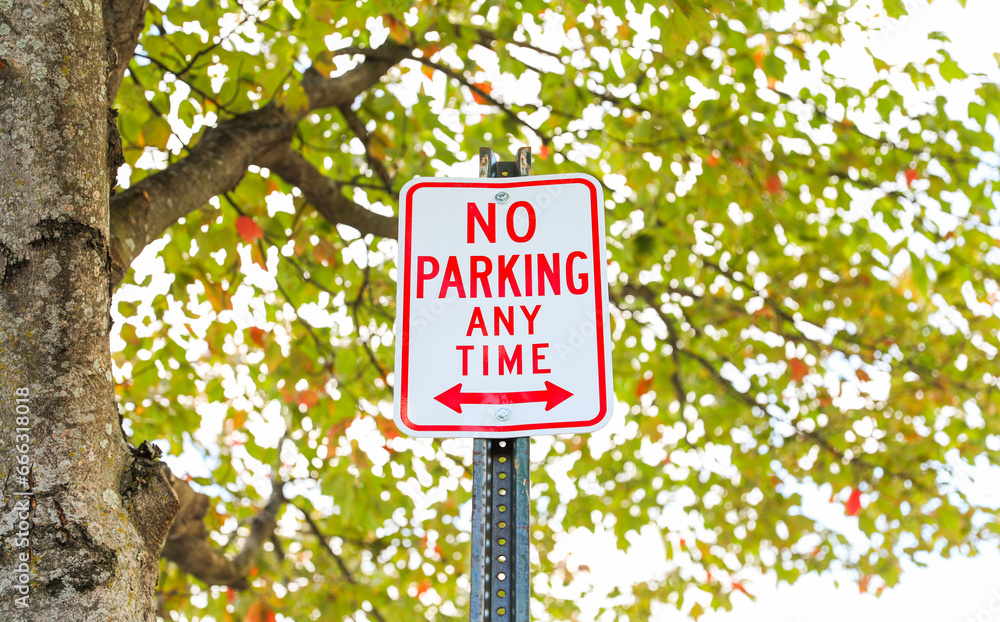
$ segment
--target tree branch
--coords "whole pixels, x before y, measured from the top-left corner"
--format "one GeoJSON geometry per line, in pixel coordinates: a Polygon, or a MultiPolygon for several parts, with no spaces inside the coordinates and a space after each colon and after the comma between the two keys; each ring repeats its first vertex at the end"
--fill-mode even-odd
{"type": "MultiPolygon", "coordinates": [[[[391,46],[372,53],[367,61],[337,78],[326,78],[313,69],[307,70],[301,82],[310,102],[309,108],[291,115],[279,107],[271,106],[241,115],[207,130],[185,158],[146,178],[111,200],[112,286],[117,287],[131,263],[146,245],[158,238],[181,217],[202,206],[212,197],[235,188],[245,174],[248,166],[270,149],[278,147],[277,153],[291,153],[283,148],[292,138],[295,125],[311,110],[328,106],[346,105],[377,82],[397,61],[409,54],[408,50],[391,46]]],[[[344,213],[342,222],[366,230],[364,223],[380,223],[373,232],[379,235],[394,234],[395,226],[389,227],[383,222],[389,220],[366,211],[355,205],[334,189],[317,194],[325,200],[313,203],[324,215],[344,213]]],[[[304,188],[320,189],[318,183],[306,184],[306,180],[313,180],[307,163],[294,160],[286,166],[290,174],[297,172],[303,175],[304,188]]]]}
{"type": "MultiPolygon", "coordinates": [[[[295,505],[296,509],[302,514],[310,528],[318,539],[321,546],[335,561],[343,576],[351,585],[357,585],[357,581],[348,568],[343,558],[334,551],[329,544],[329,539],[324,535],[315,521],[305,509],[295,505]]],[[[385,622],[385,619],[379,610],[372,603],[372,615],[380,622],[385,622]]]]}
{"type": "Polygon", "coordinates": [[[242,548],[231,560],[223,555],[211,542],[203,520],[211,505],[211,500],[207,495],[194,491],[186,481],[171,476],[173,488],[181,505],[168,534],[161,556],[177,564],[180,569],[209,585],[224,585],[238,589],[248,589],[247,575],[263,546],[272,537],[280,511],[286,502],[280,482],[275,482],[272,494],[267,503],[250,521],[250,533],[246,538],[242,548]]]}
{"type": "Polygon", "coordinates": [[[182,217],[205,204],[209,199],[236,186],[259,151],[272,144],[290,140],[293,129],[287,116],[279,109],[271,107],[243,115],[206,131],[202,138],[190,151],[187,157],[152,175],[111,199],[112,285],[117,287],[133,260],[146,245],[160,237],[166,229],[182,217]]]}
{"type": "Polygon", "coordinates": [[[392,177],[382,161],[373,156],[370,147],[371,136],[367,130],[365,124],[353,109],[348,105],[338,107],[340,111],[351,130],[359,139],[363,143],[366,153],[366,160],[369,166],[378,176],[382,181],[384,185],[384,189],[392,195],[393,189],[392,177]]]}
{"type": "Polygon", "coordinates": [[[286,145],[281,145],[260,154],[255,160],[255,164],[269,169],[287,182],[300,188],[306,198],[320,214],[331,223],[348,225],[362,232],[393,239],[397,238],[398,222],[396,218],[374,213],[353,202],[344,195],[337,184],[324,175],[301,155],[286,145]]]}
{"type": "Polygon", "coordinates": [[[500,102],[489,93],[458,72],[445,65],[411,55],[410,57],[424,65],[441,72],[447,76],[454,79],[471,90],[475,94],[497,108],[516,123],[527,129],[540,138],[545,145],[549,145],[553,138],[546,134],[523,119],[513,110],[500,102]]]}
{"type": "Polygon", "coordinates": [[[387,43],[375,50],[353,50],[366,56],[366,61],[354,69],[337,78],[331,79],[322,75],[312,67],[306,70],[300,83],[309,97],[309,110],[351,104],[358,95],[377,83],[388,70],[402,59],[410,57],[410,49],[387,43]]]}
{"type": "Polygon", "coordinates": [[[123,78],[124,73],[133,56],[139,37],[144,29],[149,0],[103,0],[103,16],[107,46],[107,63],[106,98],[108,107],[112,107],[123,78]]]}

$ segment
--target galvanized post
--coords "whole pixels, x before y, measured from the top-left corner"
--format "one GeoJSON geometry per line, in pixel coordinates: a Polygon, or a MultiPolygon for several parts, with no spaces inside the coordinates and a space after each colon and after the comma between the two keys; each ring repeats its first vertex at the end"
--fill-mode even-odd
{"type": "MultiPolygon", "coordinates": [[[[470,622],[529,622],[530,576],[529,543],[530,498],[529,438],[503,440],[475,439],[473,459],[473,496],[470,622]]],[[[529,148],[519,148],[515,162],[500,162],[491,148],[481,147],[480,152],[480,177],[514,177],[531,175],[531,152],[529,148]]]]}

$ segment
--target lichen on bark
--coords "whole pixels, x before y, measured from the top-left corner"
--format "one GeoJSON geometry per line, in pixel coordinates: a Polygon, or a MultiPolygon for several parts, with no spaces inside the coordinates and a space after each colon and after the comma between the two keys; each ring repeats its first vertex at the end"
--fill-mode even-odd
{"type": "Polygon", "coordinates": [[[0,491],[0,620],[153,620],[157,571],[156,542],[167,530],[151,528],[135,509],[152,506],[168,524],[177,503],[169,486],[158,485],[154,458],[134,456],[122,437],[113,392],[109,343],[110,272],[107,71],[103,56],[106,42],[101,3],[88,0],[56,2],[0,0],[5,28],[0,34],[4,70],[0,74],[0,265],[0,491]],[[14,571],[24,551],[30,553],[30,595],[28,601],[15,602],[14,571]],[[28,429],[29,478],[18,478],[14,435],[19,427],[28,429]],[[30,499],[30,545],[22,548],[15,537],[22,513],[15,507],[18,499],[30,499]],[[17,407],[28,408],[29,426],[17,423],[17,407]],[[137,485],[137,464],[144,484],[137,485]],[[28,400],[17,401],[18,388],[28,400]]]}

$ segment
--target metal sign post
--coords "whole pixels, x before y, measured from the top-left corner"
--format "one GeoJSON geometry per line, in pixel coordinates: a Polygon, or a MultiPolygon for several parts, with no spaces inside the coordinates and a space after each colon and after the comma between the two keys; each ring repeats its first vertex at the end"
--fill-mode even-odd
{"type": "Polygon", "coordinates": [[[587,434],[603,427],[614,412],[603,192],[599,180],[582,173],[531,176],[531,150],[519,149],[516,160],[502,163],[488,147],[480,150],[480,178],[414,178],[400,191],[394,413],[397,428],[411,437],[474,437],[471,593],[470,622],[528,622],[530,587],[529,542],[529,436],[544,434],[587,434]]]}
{"type": "MultiPolygon", "coordinates": [[[[528,622],[530,589],[529,541],[530,501],[529,438],[501,439],[475,439],[473,459],[473,506],[471,544],[472,549],[470,622],[528,622]]],[[[480,177],[517,177],[530,175],[531,153],[529,148],[519,148],[515,162],[500,162],[491,148],[483,147],[480,151],[480,177]]]]}

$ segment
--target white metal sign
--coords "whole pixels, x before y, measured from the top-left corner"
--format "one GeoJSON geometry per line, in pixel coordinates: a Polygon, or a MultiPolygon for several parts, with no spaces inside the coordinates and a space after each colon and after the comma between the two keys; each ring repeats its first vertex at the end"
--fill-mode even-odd
{"type": "Polygon", "coordinates": [[[613,410],[603,192],[600,182],[587,174],[566,174],[510,178],[418,178],[404,185],[400,198],[394,417],[400,430],[412,436],[499,438],[549,434],[593,432],[607,423],[613,410]]]}

